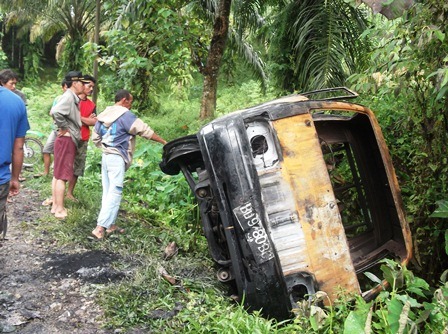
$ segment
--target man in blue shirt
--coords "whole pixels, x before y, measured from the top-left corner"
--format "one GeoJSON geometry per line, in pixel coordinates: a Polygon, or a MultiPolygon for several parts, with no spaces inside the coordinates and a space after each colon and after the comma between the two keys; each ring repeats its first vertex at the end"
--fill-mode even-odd
{"type": "Polygon", "coordinates": [[[0,233],[3,233],[3,238],[5,237],[7,226],[6,205],[8,193],[13,196],[18,194],[20,185],[19,180],[19,175],[22,167],[23,159],[23,146],[26,133],[30,128],[25,105],[21,98],[6,88],[0,86],[0,109],[1,113],[0,118],[0,207],[0,233]]]}
{"type": "Polygon", "coordinates": [[[96,146],[102,149],[102,181],[103,189],[101,209],[97,221],[97,226],[92,232],[93,236],[98,239],[104,239],[105,235],[115,232],[124,233],[124,230],[115,225],[121,201],[124,178],[125,171],[130,167],[132,160],[135,147],[135,137],[138,135],[148,140],[152,140],[165,145],[166,141],[157,134],[150,127],[134,114],[130,110],[133,100],[132,94],[128,90],[121,89],[117,91],[115,98],[115,104],[106,108],[98,117],[94,129],[92,140],[96,146]]]}

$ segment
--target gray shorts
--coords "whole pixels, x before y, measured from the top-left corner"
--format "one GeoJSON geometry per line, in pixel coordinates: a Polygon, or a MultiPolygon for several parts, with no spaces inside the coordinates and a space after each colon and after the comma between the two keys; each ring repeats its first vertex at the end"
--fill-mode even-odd
{"type": "Polygon", "coordinates": [[[57,131],[53,129],[48,137],[43,149],[42,153],[53,154],[54,152],[54,145],[57,135],[57,131]]]}
{"type": "Polygon", "coordinates": [[[78,147],[75,158],[74,165],[74,175],[77,176],[83,176],[85,167],[88,144],[88,141],[81,141],[78,147]]]}
{"type": "Polygon", "coordinates": [[[0,185],[0,234],[2,234],[3,238],[5,237],[7,229],[6,205],[9,192],[10,184],[8,181],[7,183],[0,185]]]}

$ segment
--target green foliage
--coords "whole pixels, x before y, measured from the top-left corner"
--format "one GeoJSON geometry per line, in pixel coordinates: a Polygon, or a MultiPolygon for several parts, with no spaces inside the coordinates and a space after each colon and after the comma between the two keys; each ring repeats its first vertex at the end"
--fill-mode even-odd
{"type": "Polygon", "coordinates": [[[86,62],[90,62],[86,58],[86,53],[83,48],[84,42],[81,36],[75,39],[73,38],[65,38],[64,40],[63,51],[59,60],[58,61],[60,68],[59,76],[63,78],[68,71],[75,70],[81,71],[86,68],[91,68],[91,66],[86,66],[86,62]]]}
{"type": "MultiPolygon", "coordinates": [[[[179,318],[185,325],[184,333],[232,333],[236,334],[243,333],[277,333],[278,326],[274,320],[267,320],[262,318],[258,312],[250,314],[241,306],[231,306],[228,301],[221,297],[217,297],[202,305],[201,307],[202,311],[198,314],[197,312],[192,312],[188,308],[179,314],[179,318]]],[[[191,306],[197,305],[194,309],[199,306],[197,301],[192,301],[191,306]]]]}
{"type": "Polygon", "coordinates": [[[35,85],[27,85],[22,89],[26,96],[28,101],[27,109],[29,122],[30,122],[31,130],[36,130],[45,134],[49,133],[53,122],[49,114],[52,104],[54,98],[62,93],[59,86],[55,84],[47,84],[39,87],[39,90],[35,90],[35,85]]]}
{"type": "Polygon", "coordinates": [[[153,224],[170,226],[188,232],[187,234],[180,234],[173,239],[186,250],[191,250],[196,246],[196,241],[201,232],[198,214],[197,205],[184,178],[180,176],[167,176],[158,169],[158,163],[160,160],[160,146],[151,143],[141,142],[135,153],[135,164],[127,171],[127,181],[124,189],[124,193],[130,206],[124,206],[129,212],[139,216],[143,216],[153,224]],[[137,207],[135,203],[139,204],[137,207]]]}
{"type": "Polygon", "coordinates": [[[107,46],[101,47],[100,65],[109,70],[113,73],[113,79],[109,80],[113,90],[125,87],[131,90],[137,98],[135,107],[143,113],[147,113],[147,109],[153,111],[158,109],[158,93],[168,86],[173,92],[189,84],[192,79],[191,75],[192,71],[190,53],[188,46],[191,42],[184,30],[186,26],[190,27],[195,25],[196,20],[179,15],[176,1],[167,2],[134,0],[117,12],[115,28],[105,33],[105,37],[107,41],[107,46]]]}
{"type": "MultiPolygon", "coordinates": [[[[226,114],[232,111],[239,110],[256,105],[275,98],[275,94],[272,89],[265,93],[264,94],[259,84],[252,80],[246,80],[244,83],[232,84],[218,94],[216,116],[218,117],[226,114]]],[[[241,77],[237,77],[236,82],[242,79],[241,77]]]]}
{"type": "Polygon", "coordinates": [[[24,64],[26,76],[25,79],[28,82],[35,82],[39,80],[39,74],[43,69],[41,66],[41,62],[43,53],[42,48],[42,43],[30,43],[24,46],[24,52],[25,53],[24,60],[24,64]]]}
{"type": "MultiPolygon", "coordinates": [[[[294,322],[294,327],[286,326],[287,329],[310,333],[342,333],[346,334],[375,333],[401,334],[406,333],[442,333],[448,323],[447,313],[448,301],[448,285],[443,282],[441,287],[432,292],[427,282],[416,276],[406,268],[391,260],[384,260],[381,269],[389,288],[384,288],[375,300],[367,302],[360,296],[351,297],[342,295],[334,304],[324,308],[316,303],[326,298],[325,294],[318,292],[311,301],[305,302],[299,305],[294,322]]],[[[366,275],[376,283],[381,283],[383,280],[370,273],[366,275]]]]}
{"type": "MultiPolygon", "coordinates": [[[[200,108],[200,96],[202,87],[197,77],[192,84],[182,96],[176,93],[164,93],[160,95],[163,102],[158,113],[142,118],[164,138],[169,141],[179,137],[195,133],[208,121],[200,121],[197,116],[200,108]]],[[[253,106],[274,98],[275,94],[271,90],[265,93],[257,82],[248,79],[246,82],[236,84],[232,81],[229,85],[224,82],[220,83],[227,88],[219,92],[217,100],[217,117],[221,116],[236,110],[241,110],[248,107],[253,106]]],[[[235,77],[233,81],[238,82],[244,80],[244,73],[235,77]]]]}
{"type": "MultiPolygon", "coordinates": [[[[88,34],[93,28],[95,9],[95,2],[88,0],[72,0],[68,1],[62,0],[37,1],[16,0],[18,1],[0,0],[0,4],[6,13],[6,24],[20,32],[17,37],[19,37],[23,40],[25,57],[24,60],[27,79],[34,80],[38,79],[36,73],[40,66],[39,61],[42,61],[42,43],[48,42],[52,37],[57,36],[62,33],[64,37],[60,42],[58,49],[62,56],[60,60],[61,67],[61,72],[65,73],[70,70],[82,70],[85,64],[85,57],[81,51],[81,47],[88,39],[88,34]]],[[[94,58],[91,58],[88,68],[90,69],[94,58]]]]}
{"type": "MultiPolygon", "coordinates": [[[[101,201],[100,151],[90,146],[85,176],[80,179],[74,193],[81,202],[66,202],[71,214],[63,225],[50,216],[35,226],[36,233],[48,233],[60,244],[81,245],[87,249],[100,248],[120,254],[124,260],[119,265],[130,274],[122,283],[106,286],[99,300],[106,313],[109,328],[132,332],[136,327],[145,331],[207,333],[230,332],[239,333],[442,333],[448,326],[448,287],[446,281],[447,271],[439,275],[447,267],[448,237],[445,202],[448,170],[444,149],[446,145],[447,93],[446,42],[446,7],[434,0],[425,5],[419,3],[405,20],[383,21],[375,17],[373,23],[378,27],[366,31],[365,36],[375,45],[368,69],[352,77],[353,86],[364,96],[365,104],[375,110],[389,145],[402,189],[413,232],[416,258],[424,268],[424,278],[417,277],[409,270],[393,262],[385,261],[380,268],[387,283],[377,299],[366,303],[359,295],[353,298],[344,296],[325,307],[321,304],[327,297],[321,293],[297,305],[296,317],[288,322],[280,323],[262,318],[258,312],[250,313],[227,297],[227,290],[217,282],[201,229],[197,206],[183,177],[163,175],[157,166],[161,156],[161,146],[139,138],[133,164],[127,173],[118,224],[126,228],[126,235],[113,235],[102,243],[92,243],[86,238],[94,227],[101,201]],[[174,240],[180,247],[178,255],[169,261],[162,260],[162,252],[167,243],[174,240]],[[160,277],[160,267],[177,280],[175,286],[160,277]]],[[[196,17],[188,22],[177,9],[175,1],[164,2],[133,0],[102,4],[112,13],[118,4],[123,10],[111,16],[120,29],[110,31],[105,35],[104,46],[86,45],[87,60],[94,55],[98,46],[101,53],[102,71],[99,111],[113,102],[111,97],[117,88],[130,88],[141,103],[137,109],[157,132],[169,140],[196,132],[202,124],[197,118],[202,88],[190,71],[190,49],[202,50],[207,38],[196,40],[205,24],[196,17]],[[186,35],[182,28],[188,26],[192,33],[186,35]]],[[[223,82],[218,93],[218,116],[274,98],[274,88],[264,96],[256,82],[246,80],[245,74],[234,72],[233,85],[225,86],[223,82]]],[[[60,93],[59,79],[53,84],[31,85],[24,87],[29,101],[28,112],[32,128],[48,134],[52,124],[48,114],[53,98],[60,93]]],[[[292,64],[298,64],[300,57],[294,55],[291,45],[284,44],[275,55],[284,57],[271,66],[284,75],[285,82],[293,82],[296,74],[302,74],[306,80],[348,72],[345,64],[331,73],[312,66],[318,73],[306,75],[301,71],[295,73],[292,64]]],[[[26,184],[40,190],[43,201],[50,193],[50,178],[30,179],[26,184]]],[[[315,49],[311,48],[304,56],[310,64],[317,59],[310,56],[315,49]]],[[[368,277],[375,283],[382,283],[383,279],[369,272],[368,277]]],[[[328,16],[327,29],[336,27],[334,17],[328,16]]],[[[339,51],[331,55],[347,60],[339,51]]],[[[288,18],[301,18],[290,11],[288,18]]],[[[331,42],[331,34],[321,41],[331,42]]],[[[280,29],[292,28],[285,23],[280,29]]],[[[302,24],[304,33],[308,26],[302,24]]]]}
{"type": "MultiPolygon", "coordinates": [[[[0,68],[6,68],[8,67],[7,56],[1,48],[0,46],[0,68]]],[[[1,34],[0,36],[1,38],[1,34]]]]}
{"type": "Polygon", "coordinates": [[[191,97],[180,98],[173,94],[164,94],[160,96],[163,101],[159,114],[144,118],[156,132],[161,134],[163,138],[169,141],[177,138],[183,136],[197,132],[200,127],[203,123],[197,117],[200,106],[199,98],[191,97]]]}
{"type": "MultiPolygon", "coordinates": [[[[61,244],[81,245],[87,249],[102,249],[119,254],[124,260],[115,265],[129,274],[121,283],[113,283],[103,288],[98,300],[105,312],[108,328],[131,332],[136,329],[169,333],[354,333],[399,333],[401,325],[412,334],[412,328],[418,328],[419,333],[440,333],[447,324],[447,301],[448,289],[443,278],[441,287],[430,289],[425,281],[413,275],[409,270],[389,261],[383,262],[381,269],[391,289],[382,291],[378,299],[367,303],[359,296],[354,298],[341,294],[340,298],[325,308],[321,302],[327,300],[326,294],[319,292],[310,300],[305,300],[297,305],[296,316],[290,321],[278,323],[272,319],[264,319],[258,312],[250,313],[226,296],[229,291],[216,280],[213,265],[208,255],[207,245],[202,233],[196,204],[183,177],[163,175],[157,167],[161,157],[161,145],[138,137],[133,166],[127,171],[121,210],[117,223],[126,229],[126,235],[114,235],[101,243],[93,243],[86,238],[94,227],[101,201],[101,181],[100,172],[101,152],[90,144],[85,175],[79,179],[75,192],[80,203],[66,201],[71,214],[63,224],[50,216],[34,226],[36,233],[48,233],[61,244]],[[165,245],[174,240],[179,246],[179,254],[169,261],[163,260],[162,253],[165,245]],[[177,281],[173,286],[159,275],[161,268],[177,281]]],[[[146,120],[162,136],[168,135],[172,138],[197,131],[200,124],[192,122],[197,115],[198,94],[193,85],[189,92],[189,100],[175,99],[168,95],[163,99],[164,103],[158,116],[146,120]],[[189,125],[185,130],[180,124],[189,125]]],[[[33,128],[45,131],[52,125],[48,112],[52,99],[60,93],[59,83],[42,85],[39,91],[30,88],[28,92],[29,102],[28,110],[33,128]]],[[[263,101],[263,97],[256,83],[250,81],[236,87],[222,89],[218,102],[224,113],[263,101]]],[[[43,201],[50,193],[50,178],[29,179],[26,184],[40,190],[43,201]]],[[[375,283],[381,282],[382,278],[369,274],[375,283]]],[[[99,103],[106,106],[102,96],[99,103]]]]}
{"type": "MultiPolygon", "coordinates": [[[[371,328],[374,332],[383,331],[387,329],[386,333],[427,333],[438,332],[446,326],[447,319],[430,319],[429,315],[432,311],[430,310],[434,305],[425,301],[430,297],[430,288],[427,282],[422,279],[415,276],[411,271],[395,262],[390,260],[382,260],[383,264],[381,268],[385,279],[390,286],[390,290],[385,290],[380,293],[369,309],[360,314],[363,317],[367,315],[369,322],[365,322],[366,328],[371,328]]],[[[442,302],[442,308],[447,308],[447,299],[442,302]]]]}
{"type": "Polygon", "coordinates": [[[442,201],[438,201],[435,203],[439,206],[438,207],[430,216],[430,217],[437,218],[448,218],[448,201],[444,200],[440,200],[442,201]]]}

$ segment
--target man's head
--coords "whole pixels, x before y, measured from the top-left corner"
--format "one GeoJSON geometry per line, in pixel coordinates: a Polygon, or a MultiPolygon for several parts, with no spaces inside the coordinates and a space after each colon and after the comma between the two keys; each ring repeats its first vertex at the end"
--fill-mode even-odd
{"type": "Polygon", "coordinates": [[[16,82],[17,84],[19,78],[17,74],[13,71],[9,69],[5,69],[0,71],[0,85],[12,91],[16,89],[16,82]]]}
{"type": "Polygon", "coordinates": [[[61,87],[64,92],[68,89],[68,87],[66,79],[64,78],[61,83],[61,87]]]}
{"type": "Polygon", "coordinates": [[[84,75],[82,80],[81,80],[84,86],[83,93],[85,96],[89,96],[92,95],[96,83],[96,79],[93,76],[89,75],[84,75]]]}
{"type": "Polygon", "coordinates": [[[118,90],[115,96],[115,103],[120,105],[130,110],[132,105],[133,100],[133,96],[132,95],[129,91],[124,89],[119,89],[121,90],[118,90]]]}
{"type": "Polygon", "coordinates": [[[65,81],[67,82],[67,88],[71,90],[77,95],[83,92],[84,88],[84,86],[82,82],[82,80],[84,80],[82,73],[78,71],[71,71],[67,73],[65,77],[65,81]]]}

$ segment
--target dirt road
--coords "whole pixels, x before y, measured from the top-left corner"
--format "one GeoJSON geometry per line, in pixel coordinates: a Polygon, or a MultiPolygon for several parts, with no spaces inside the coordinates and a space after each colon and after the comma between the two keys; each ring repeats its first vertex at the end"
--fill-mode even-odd
{"type": "Polygon", "coordinates": [[[42,207],[40,195],[31,189],[22,188],[20,194],[14,198],[12,203],[8,203],[8,216],[9,224],[6,240],[0,241],[0,248],[2,255],[0,259],[0,333],[31,333],[35,334],[66,333],[120,333],[120,330],[105,330],[103,326],[106,320],[102,311],[95,301],[100,289],[109,282],[122,278],[124,274],[114,271],[109,264],[116,260],[116,255],[84,249],[80,246],[59,248],[48,232],[35,230],[39,219],[48,215],[48,208],[42,207]]]}

